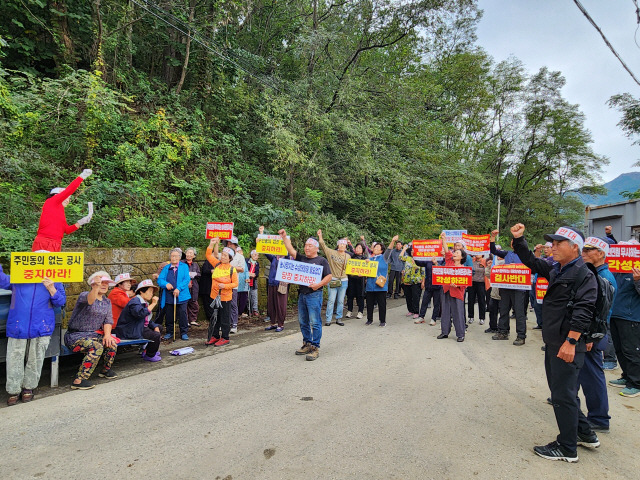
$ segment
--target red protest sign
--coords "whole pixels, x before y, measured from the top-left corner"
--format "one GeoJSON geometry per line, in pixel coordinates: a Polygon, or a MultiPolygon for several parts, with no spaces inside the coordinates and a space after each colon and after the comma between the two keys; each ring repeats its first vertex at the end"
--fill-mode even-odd
{"type": "Polygon", "coordinates": [[[456,266],[434,266],[432,270],[432,285],[453,285],[460,287],[468,287],[472,285],[472,267],[456,266]]]}
{"type": "Polygon", "coordinates": [[[412,256],[415,258],[441,258],[442,254],[442,241],[438,239],[433,240],[412,240],[412,256]]]}
{"type": "Polygon", "coordinates": [[[531,290],[531,272],[529,268],[522,264],[511,264],[507,265],[496,265],[491,268],[491,283],[492,287],[522,290],[531,290]]]}
{"type": "Polygon", "coordinates": [[[547,291],[549,285],[548,280],[542,277],[538,277],[535,290],[537,303],[542,303],[547,291]]]}
{"type": "Polygon", "coordinates": [[[208,222],[206,228],[206,239],[219,238],[222,240],[230,240],[233,235],[234,222],[208,222]]]}
{"type": "Polygon", "coordinates": [[[632,273],[632,268],[640,268],[640,245],[633,245],[617,244],[615,245],[610,245],[607,260],[609,266],[609,270],[613,273],[632,273]]]}
{"type": "Polygon", "coordinates": [[[473,256],[482,255],[482,256],[490,254],[490,234],[482,235],[469,235],[463,232],[462,239],[464,243],[467,254],[473,256]]]}

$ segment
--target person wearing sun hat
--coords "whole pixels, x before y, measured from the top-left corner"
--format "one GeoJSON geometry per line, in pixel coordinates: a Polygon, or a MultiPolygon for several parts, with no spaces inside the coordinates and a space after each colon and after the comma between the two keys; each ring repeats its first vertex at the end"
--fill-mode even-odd
{"type": "Polygon", "coordinates": [[[0,288],[12,290],[11,305],[8,314],[6,325],[7,346],[6,351],[6,390],[9,396],[6,403],[10,406],[15,405],[21,397],[22,402],[32,401],[34,396],[33,390],[38,387],[46,351],[55,328],[55,313],[54,308],[61,308],[66,302],[66,294],[63,284],[46,278],[40,283],[33,284],[11,283],[10,276],[4,273],[0,264],[0,288]]]}
{"type": "Polygon", "coordinates": [[[98,375],[103,378],[112,379],[118,377],[112,369],[117,349],[117,339],[111,335],[113,322],[111,303],[105,295],[109,287],[115,285],[107,271],[97,271],[88,278],[87,282],[91,288],[88,292],[81,292],[69,320],[67,331],[64,338],[65,345],[75,353],[84,353],[85,355],[71,387],[73,389],[89,389],[95,386],[88,381],[101,357],[104,357],[104,367],[98,375]]]}
{"type": "Polygon", "coordinates": [[[114,280],[115,287],[111,291],[108,296],[109,300],[111,301],[113,318],[114,322],[113,327],[115,330],[121,312],[134,295],[132,288],[132,279],[129,273],[123,273],[116,276],[114,280]]]}
{"type": "MultiPolygon", "coordinates": [[[[585,397],[588,413],[587,418],[593,431],[609,431],[609,405],[606,380],[603,369],[603,351],[610,341],[608,334],[598,342],[594,342],[593,346],[586,352],[584,364],[580,371],[578,380],[585,397]]],[[[609,250],[609,244],[606,239],[597,237],[587,237],[582,252],[582,257],[585,262],[592,264],[601,278],[606,280],[614,289],[612,305],[616,294],[616,282],[614,276],[609,270],[606,260],[609,250]]],[[[611,311],[608,312],[607,323],[609,323],[611,311]]]]}
{"type": "Polygon", "coordinates": [[[582,232],[567,226],[561,227],[553,234],[544,235],[545,240],[551,242],[555,263],[551,266],[544,260],[534,256],[524,238],[525,226],[519,223],[511,227],[513,251],[532,272],[548,280],[549,284],[542,306],[542,335],[545,346],[545,369],[555,416],[559,431],[556,440],[548,444],[534,447],[534,452],[545,459],[578,462],[577,445],[596,449],[601,443],[592,429],[586,417],[581,411],[577,394],[579,373],[584,363],[587,347],[584,335],[588,332],[596,305],[598,290],[598,282],[593,272],[586,266],[581,254],[585,242],[582,232]]]}
{"type": "Polygon", "coordinates": [[[158,303],[159,299],[157,295],[159,288],[153,284],[152,280],[146,279],[138,284],[135,293],[136,294],[127,304],[121,312],[117,326],[114,331],[118,338],[127,339],[135,339],[144,338],[149,340],[145,353],[142,358],[147,361],[154,362],[161,360],[160,356],[158,352],[161,340],[160,325],[151,321],[152,313],[158,303]]]}
{"type": "MultiPolygon", "coordinates": [[[[230,264],[239,274],[244,272],[246,268],[246,261],[242,253],[238,251],[238,245],[239,245],[237,237],[233,236],[228,240],[226,248],[232,249],[234,254],[231,260],[230,264]]],[[[238,289],[237,287],[233,289],[230,316],[230,320],[231,324],[230,333],[237,333],[238,313],[238,289]]]]}
{"type": "Polygon", "coordinates": [[[89,214],[79,220],[73,225],[68,225],[66,219],[65,208],[70,202],[70,197],[78,188],[82,182],[92,174],[92,169],[85,169],[74,181],[65,188],[53,188],[46,199],[42,208],[37,234],[32,246],[32,251],[45,250],[52,252],[60,252],[62,241],[64,235],[73,233],[91,220],[93,212],[93,203],[89,202],[89,214]]]}

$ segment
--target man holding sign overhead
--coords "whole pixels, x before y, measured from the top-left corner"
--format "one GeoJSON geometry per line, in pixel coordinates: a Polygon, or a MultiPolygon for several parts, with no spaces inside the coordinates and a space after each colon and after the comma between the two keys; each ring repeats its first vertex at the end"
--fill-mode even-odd
{"type": "Polygon", "coordinates": [[[306,355],[307,360],[312,361],[318,358],[322,330],[321,309],[323,300],[322,289],[333,279],[328,261],[323,257],[318,257],[319,242],[313,238],[306,239],[304,250],[304,255],[298,253],[293,247],[284,229],[280,229],[279,233],[291,257],[299,262],[320,266],[322,270],[320,282],[299,286],[298,314],[301,331],[303,338],[303,346],[294,353],[298,355],[306,355]]]}

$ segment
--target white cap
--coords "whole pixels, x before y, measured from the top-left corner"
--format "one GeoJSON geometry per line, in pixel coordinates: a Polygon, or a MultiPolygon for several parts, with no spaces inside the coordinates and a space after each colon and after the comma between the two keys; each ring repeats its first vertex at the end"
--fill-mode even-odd
{"type": "Polygon", "coordinates": [[[126,281],[130,281],[131,279],[130,273],[124,273],[117,275],[114,280],[115,285],[117,285],[122,282],[126,281]]]}
{"type": "Polygon", "coordinates": [[[104,271],[98,271],[89,276],[87,283],[91,286],[92,286],[94,282],[95,284],[98,279],[100,283],[105,282],[109,282],[109,286],[114,286],[115,284],[111,278],[108,272],[104,271]]]}
{"type": "Polygon", "coordinates": [[[338,247],[340,245],[347,245],[347,240],[345,239],[339,239],[337,242],[338,247]]]}
{"type": "Polygon", "coordinates": [[[228,242],[238,245],[238,240],[236,236],[232,236],[228,241],[228,242]]]}
{"type": "Polygon", "coordinates": [[[226,247],[222,250],[223,253],[227,253],[229,255],[230,259],[233,259],[235,254],[235,253],[232,248],[226,247]]]}
{"type": "Polygon", "coordinates": [[[554,234],[545,234],[544,239],[550,242],[555,241],[569,240],[578,245],[580,251],[584,245],[584,237],[577,231],[570,227],[563,226],[558,229],[554,234]]]}
{"type": "Polygon", "coordinates": [[[59,187],[58,187],[51,189],[50,194],[53,195],[58,194],[64,191],[64,189],[59,187]]]}
{"type": "Polygon", "coordinates": [[[609,243],[600,238],[596,237],[589,237],[585,240],[584,247],[588,247],[587,246],[596,248],[604,252],[606,257],[609,252],[609,243]]]}
{"type": "Polygon", "coordinates": [[[153,281],[149,279],[145,279],[138,284],[135,291],[136,293],[141,289],[147,287],[153,287],[155,291],[159,291],[159,287],[153,285],[153,281]]]}

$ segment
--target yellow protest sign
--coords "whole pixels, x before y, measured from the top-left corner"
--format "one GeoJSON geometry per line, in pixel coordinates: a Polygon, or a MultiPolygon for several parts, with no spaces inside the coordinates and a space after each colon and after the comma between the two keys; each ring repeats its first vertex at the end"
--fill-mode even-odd
{"type": "Polygon", "coordinates": [[[279,235],[269,235],[261,234],[256,239],[256,251],[259,253],[286,256],[288,253],[286,248],[282,239],[279,235]]]}
{"type": "Polygon", "coordinates": [[[84,278],[84,252],[54,252],[46,253],[24,252],[11,252],[10,277],[11,283],[17,284],[22,283],[40,283],[45,277],[55,282],[82,282],[84,278]]]}
{"type": "Polygon", "coordinates": [[[348,260],[345,272],[348,275],[354,275],[366,277],[377,277],[378,262],[376,261],[350,259],[348,260]]]}

